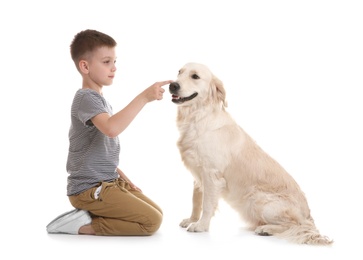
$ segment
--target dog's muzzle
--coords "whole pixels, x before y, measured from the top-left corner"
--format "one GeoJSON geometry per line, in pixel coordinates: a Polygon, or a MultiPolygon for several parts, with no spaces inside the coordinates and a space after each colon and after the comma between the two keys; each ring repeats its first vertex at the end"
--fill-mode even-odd
{"type": "Polygon", "coordinates": [[[184,97],[178,96],[178,93],[180,89],[180,87],[179,83],[175,82],[172,82],[169,86],[169,91],[172,95],[172,102],[179,104],[183,103],[186,101],[192,100],[194,98],[199,94],[196,92],[191,95],[187,97],[184,97]]]}

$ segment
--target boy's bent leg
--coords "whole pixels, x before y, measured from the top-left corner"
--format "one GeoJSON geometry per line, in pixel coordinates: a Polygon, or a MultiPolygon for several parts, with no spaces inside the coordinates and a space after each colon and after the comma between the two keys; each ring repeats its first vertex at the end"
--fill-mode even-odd
{"type": "Polygon", "coordinates": [[[162,213],[156,208],[150,205],[146,202],[138,198],[121,185],[117,181],[109,183],[103,182],[101,188],[99,195],[95,194],[97,187],[88,190],[78,195],[68,197],[70,198],[71,204],[75,207],[87,210],[94,215],[92,222],[92,225],[97,235],[151,235],[159,229],[162,221],[162,213]]]}
{"type": "Polygon", "coordinates": [[[124,221],[119,219],[106,218],[100,217],[95,217],[94,220],[92,227],[93,227],[97,235],[101,236],[151,236],[159,229],[161,222],[152,224],[143,224],[141,223],[124,221]]]}
{"type": "Polygon", "coordinates": [[[162,214],[163,214],[163,212],[161,208],[153,201],[143,193],[142,192],[133,190],[129,190],[132,194],[145,202],[153,207],[157,210],[162,214]]]}

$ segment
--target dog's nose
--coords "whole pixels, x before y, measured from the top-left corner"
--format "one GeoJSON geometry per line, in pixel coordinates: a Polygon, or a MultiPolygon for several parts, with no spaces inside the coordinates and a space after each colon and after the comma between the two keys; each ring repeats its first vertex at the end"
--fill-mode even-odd
{"type": "Polygon", "coordinates": [[[180,85],[176,82],[173,82],[172,83],[171,82],[169,86],[169,90],[171,93],[175,93],[180,89],[180,85]]]}

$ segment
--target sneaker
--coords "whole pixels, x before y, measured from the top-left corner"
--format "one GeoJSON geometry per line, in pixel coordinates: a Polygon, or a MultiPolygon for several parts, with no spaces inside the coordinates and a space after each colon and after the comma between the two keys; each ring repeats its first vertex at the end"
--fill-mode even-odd
{"type": "Polygon", "coordinates": [[[83,226],[91,223],[92,219],[89,214],[88,211],[77,209],[73,210],[65,213],[59,216],[49,223],[46,227],[48,233],[57,234],[71,234],[75,235],[79,233],[78,232],[79,228],[83,226]]]}

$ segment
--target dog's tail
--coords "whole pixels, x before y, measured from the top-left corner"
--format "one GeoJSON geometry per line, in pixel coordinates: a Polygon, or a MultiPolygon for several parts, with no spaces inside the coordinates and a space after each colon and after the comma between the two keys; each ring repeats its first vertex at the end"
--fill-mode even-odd
{"type": "Polygon", "coordinates": [[[300,244],[321,245],[329,245],[333,243],[333,240],[331,239],[326,236],[321,235],[319,231],[317,230],[313,221],[314,220],[312,220],[303,224],[291,226],[289,229],[279,234],[276,234],[278,237],[289,240],[289,241],[300,244]]]}

